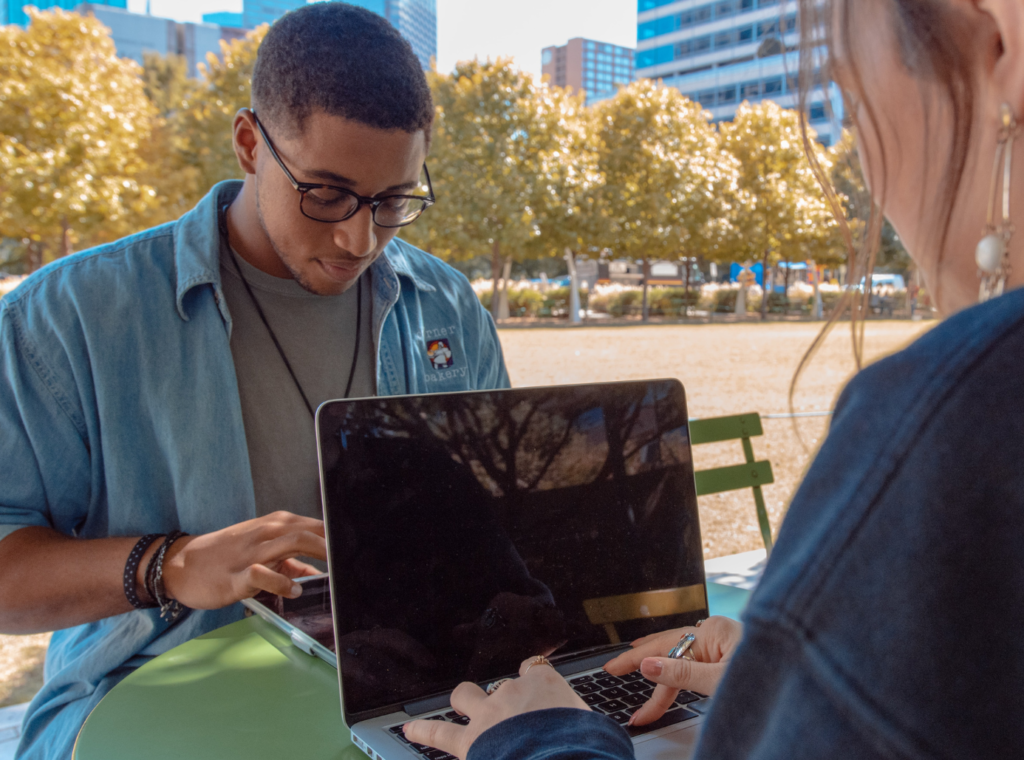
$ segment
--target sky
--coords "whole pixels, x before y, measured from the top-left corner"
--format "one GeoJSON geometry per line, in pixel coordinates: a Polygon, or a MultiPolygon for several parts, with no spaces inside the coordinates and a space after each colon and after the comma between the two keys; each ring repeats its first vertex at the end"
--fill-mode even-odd
{"type": "MultiPolygon", "coordinates": [[[[458,61],[475,58],[513,57],[522,69],[540,75],[541,52],[544,47],[564,44],[569,38],[582,37],[629,47],[636,46],[637,0],[438,0],[438,66],[441,71],[450,71],[458,61]]],[[[217,11],[241,11],[241,0],[150,0],[152,14],[181,21],[201,21],[202,14],[217,11]]],[[[128,11],[145,13],[146,0],[128,0],[128,11]]]]}

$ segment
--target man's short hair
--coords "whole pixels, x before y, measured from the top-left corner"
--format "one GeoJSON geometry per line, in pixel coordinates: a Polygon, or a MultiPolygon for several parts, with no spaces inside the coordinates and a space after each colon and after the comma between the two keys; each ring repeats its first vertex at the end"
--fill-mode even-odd
{"type": "Polygon", "coordinates": [[[339,2],[317,2],[287,13],[271,26],[259,48],[252,81],[252,105],[262,120],[286,130],[302,130],[306,120],[313,112],[320,111],[384,130],[425,131],[429,142],[434,109],[431,93],[422,67],[410,45],[387,20],[367,10],[339,2]]]}

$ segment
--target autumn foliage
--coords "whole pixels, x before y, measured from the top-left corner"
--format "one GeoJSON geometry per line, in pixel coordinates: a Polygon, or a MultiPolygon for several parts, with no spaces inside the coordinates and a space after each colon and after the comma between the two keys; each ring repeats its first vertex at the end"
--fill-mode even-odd
{"type": "MultiPolygon", "coordinates": [[[[622,88],[614,98],[585,109],[582,96],[538,81],[506,60],[461,62],[451,74],[429,73],[438,113],[429,164],[438,201],[419,223],[403,231],[404,237],[446,260],[489,257],[496,275],[507,261],[611,250],[617,256],[648,260],[698,256],[721,262],[746,259],[835,261],[844,253],[835,226],[801,149],[798,115],[769,102],[742,106],[733,124],[711,125],[707,112],[674,89],[646,80],[622,88]]],[[[58,11],[33,13],[30,28],[0,27],[0,266],[5,266],[3,250],[30,270],[67,253],[175,219],[194,205],[217,181],[242,176],[231,146],[231,122],[238,109],[249,105],[251,72],[266,26],[212,54],[197,80],[189,80],[182,60],[149,55],[144,66],[118,57],[107,30],[94,18],[58,11]]],[[[830,167],[833,153],[820,149],[819,162],[830,167]]]]}
{"type": "Polygon", "coordinates": [[[108,241],[138,229],[138,221],[157,201],[156,189],[139,180],[146,167],[141,148],[152,134],[155,111],[143,91],[140,66],[118,57],[106,29],[94,19],[58,11],[53,13],[35,13],[28,32],[14,26],[0,27],[0,236],[22,241],[32,268],[70,251],[76,244],[108,241]]]}

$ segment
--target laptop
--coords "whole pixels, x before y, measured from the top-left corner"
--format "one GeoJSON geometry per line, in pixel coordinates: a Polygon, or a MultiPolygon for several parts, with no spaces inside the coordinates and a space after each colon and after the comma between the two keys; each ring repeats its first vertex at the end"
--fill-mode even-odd
{"type": "Polygon", "coordinates": [[[412,717],[467,723],[450,705],[450,692],[464,680],[486,685],[517,674],[521,661],[543,653],[591,707],[610,716],[630,733],[637,757],[689,757],[710,702],[704,695],[682,691],[670,712],[649,727],[627,727],[628,718],[646,701],[654,687],[638,673],[612,677],[601,668],[642,635],[695,623],[709,615],[684,390],[677,380],[647,381],[332,401],[319,407],[316,421],[330,575],[305,580],[301,599],[269,601],[250,607],[288,630],[297,646],[337,666],[343,717],[356,745],[377,760],[449,760],[444,752],[408,742],[400,727],[412,717]]]}

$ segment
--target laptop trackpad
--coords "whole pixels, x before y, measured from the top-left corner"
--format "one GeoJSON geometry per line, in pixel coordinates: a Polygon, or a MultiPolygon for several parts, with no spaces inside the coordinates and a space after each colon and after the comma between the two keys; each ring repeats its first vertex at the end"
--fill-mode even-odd
{"type": "Polygon", "coordinates": [[[651,736],[642,736],[634,739],[634,749],[637,760],[686,760],[693,755],[700,736],[700,725],[691,725],[681,726],[676,730],[670,729],[668,733],[651,736]]]}

